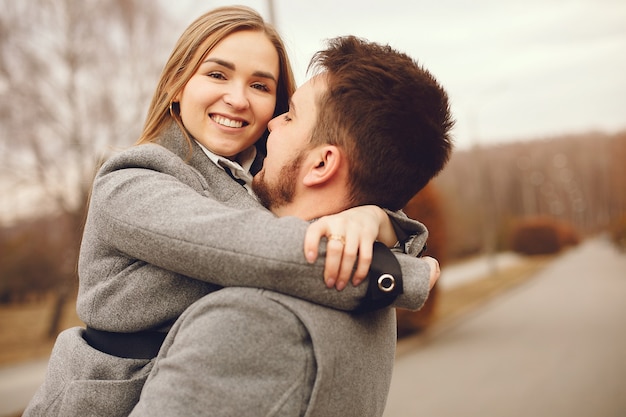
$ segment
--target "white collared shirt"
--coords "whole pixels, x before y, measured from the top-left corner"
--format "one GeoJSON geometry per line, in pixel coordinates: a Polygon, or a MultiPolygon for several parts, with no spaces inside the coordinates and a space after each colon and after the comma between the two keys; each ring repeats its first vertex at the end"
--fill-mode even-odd
{"type": "Polygon", "coordinates": [[[241,180],[245,181],[244,187],[250,195],[254,196],[251,185],[253,176],[250,173],[250,169],[255,159],[257,151],[254,145],[241,152],[238,156],[238,161],[234,161],[214,153],[209,150],[200,143],[196,141],[201,148],[211,161],[224,171],[224,167],[228,167],[234,177],[241,180]]]}

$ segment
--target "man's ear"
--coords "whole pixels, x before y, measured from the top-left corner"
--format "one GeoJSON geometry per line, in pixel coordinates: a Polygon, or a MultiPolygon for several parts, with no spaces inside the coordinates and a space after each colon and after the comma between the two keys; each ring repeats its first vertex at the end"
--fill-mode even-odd
{"type": "Polygon", "coordinates": [[[307,172],[303,179],[303,184],[310,187],[323,184],[335,178],[343,161],[343,157],[337,146],[331,145],[326,145],[311,151],[312,159],[312,163],[309,167],[307,172]]]}

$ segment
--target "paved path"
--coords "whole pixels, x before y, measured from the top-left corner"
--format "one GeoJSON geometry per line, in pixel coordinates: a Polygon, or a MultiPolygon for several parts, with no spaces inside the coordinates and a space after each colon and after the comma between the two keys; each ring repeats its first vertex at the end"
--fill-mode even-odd
{"type": "Polygon", "coordinates": [[[47,364],[47,359],[41,360],[15,365],[0,367],[0,417],[10,416],[13,417],[22,411],[28,403],[38,387],[42,383],[47,364]]]}
{"type": "Polygon", "coordinates": [[[511,252],[503,252],[489,256],[480,256],[449,265],[443,266],[441,276],[437,284],[440,289],[446,290],[495,273],[499,270],[514,266],[523,262],[524,257],[511,252]]]}
{"type": "Polygon", "coordinates": [[[530,281],[490,302],[446,328],[436,328],[424,335],[401,342],[386,411],[384,417],[566,417],[626,417],[626,255],[615,250],[607,240],[601,238],[588,241],[557,259],[530,281]]]}

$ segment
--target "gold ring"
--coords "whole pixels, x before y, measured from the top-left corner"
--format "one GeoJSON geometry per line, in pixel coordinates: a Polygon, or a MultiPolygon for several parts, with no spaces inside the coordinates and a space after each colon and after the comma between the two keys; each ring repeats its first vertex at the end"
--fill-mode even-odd
{"type": "Polygon", "coordinates": [[[346,243],[345,240],[344,236],[338,235],[332,235],[332,234],[327,237],[328,241],[335,240],[339,241],[341,243],[345,246],[346,243]]]}

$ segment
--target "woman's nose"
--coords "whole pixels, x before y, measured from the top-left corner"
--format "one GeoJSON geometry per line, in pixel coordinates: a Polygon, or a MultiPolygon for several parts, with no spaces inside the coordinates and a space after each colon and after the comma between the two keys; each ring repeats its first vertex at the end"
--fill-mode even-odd
{"type": "Polygon", "coordinates": [[[249,106],[249,102],[244,89],[240,87],[233,86],[224,94],[223,98],[226,104],[236,109],[245,109],[249,106]]]}

